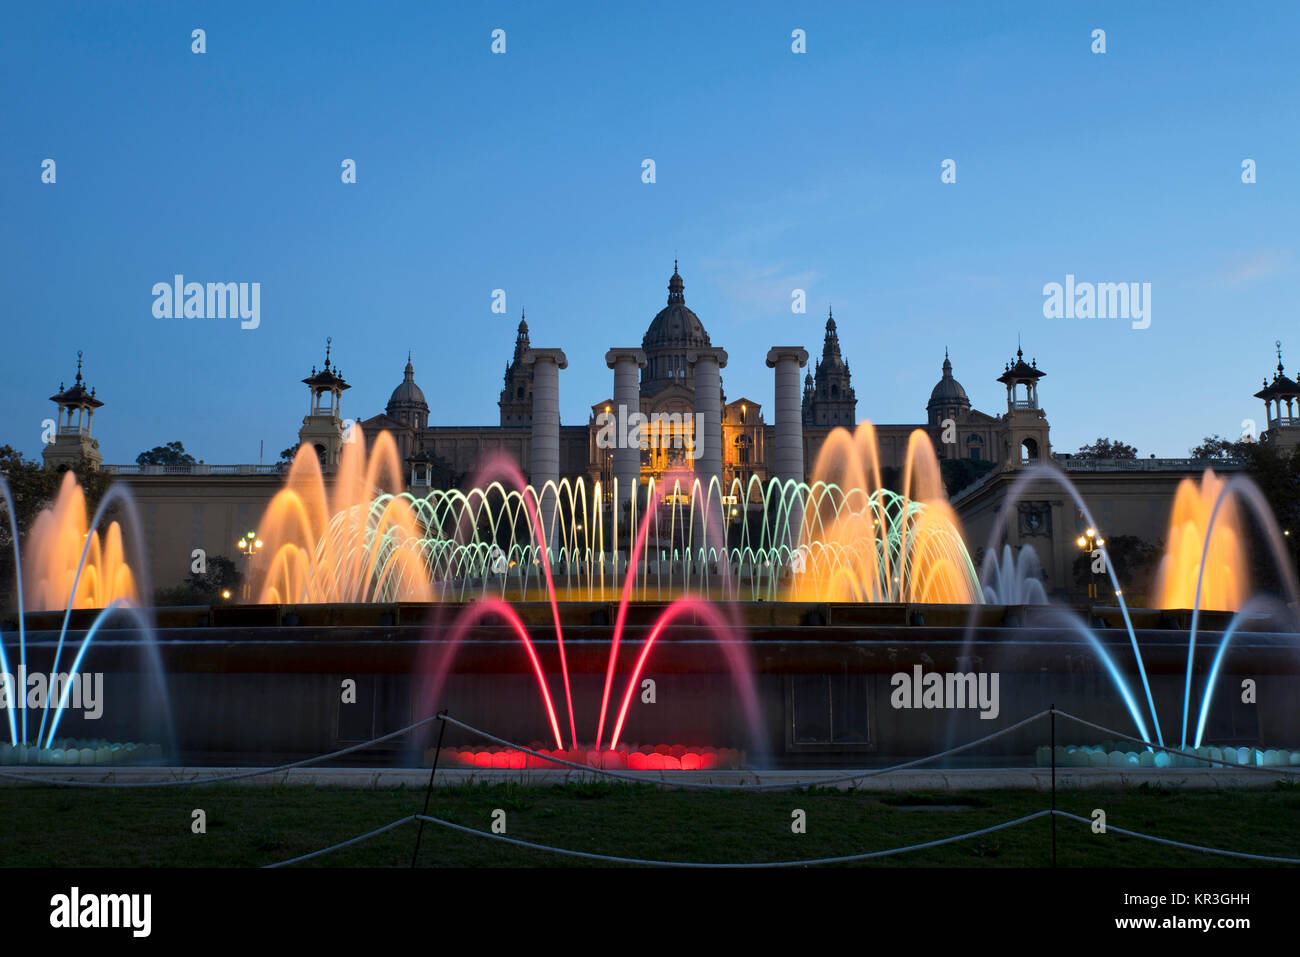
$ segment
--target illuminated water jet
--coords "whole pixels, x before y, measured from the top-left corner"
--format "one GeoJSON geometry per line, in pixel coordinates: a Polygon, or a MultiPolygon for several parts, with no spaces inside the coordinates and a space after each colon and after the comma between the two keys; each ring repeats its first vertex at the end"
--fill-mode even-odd
{"type": "Polygon", "coordinates": [[[1165,552],[1158,569],[1155,591],[1157,606],[1163,608],[1191,608],[1197,606],[1210,610],[1237,611],[1249,593],[1249,577],[1240,516],[1235,502],[1228,500],[1221,506],[1211,533],[1210,519],[1226,483],[1211,470],[1206,470],[1199,483],[1185,478],[1178,486],[1170,517],[1165,552]]]}

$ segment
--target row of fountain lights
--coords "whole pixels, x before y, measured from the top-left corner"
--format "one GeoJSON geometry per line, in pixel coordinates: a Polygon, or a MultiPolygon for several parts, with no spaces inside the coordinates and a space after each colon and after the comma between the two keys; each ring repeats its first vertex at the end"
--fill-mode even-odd
{"type": "MultiPolygon", "coordinates": [[[[263,547],[263,542],[251,529],[237,543],[237,548],[246,560],[246,570],[244,586],[245,598],[247,598],[251,580],[251,566],[253,558],[263,547]]],[[[1076,541],[1077,546],[1090,556],[1106,544],[1104,538],[1098,536],[1094,528],[1090,527],[1076,541]]],[[[1097,585],[1090,581],[1088,585],[1088,598],[1097,598],[1097,585]]],[[[232,593],[227,589],[222,592],[222,599],[230,599],[232,593]]],[[[736,515],[738,509],[732,508],[732,516],[736,515]]]]}

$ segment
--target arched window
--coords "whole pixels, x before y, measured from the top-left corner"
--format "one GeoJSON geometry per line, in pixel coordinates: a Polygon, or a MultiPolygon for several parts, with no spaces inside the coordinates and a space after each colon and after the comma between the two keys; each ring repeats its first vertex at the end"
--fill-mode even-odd
{"type": "Polygon", "coordinates": [[[1039,457],[1039,452],[1036,440],[1032,438],[1025,438],[1021,444],[1021,463],[1027,463],[1037,461],[1039,457]]]}

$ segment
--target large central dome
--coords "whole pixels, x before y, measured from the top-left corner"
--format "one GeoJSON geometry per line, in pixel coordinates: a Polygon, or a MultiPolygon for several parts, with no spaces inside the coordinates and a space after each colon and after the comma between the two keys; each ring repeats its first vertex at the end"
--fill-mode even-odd
{"type": "Polygon", "coordinates": [[[669,280],[667,305],[655,316],[643,338],[642,347],[648,362],[641,375],[641,390],[643,395],[652,396],[672,384],[693,390],[692,368],[686,356],[693,350],[713,347],[709,336],[697,315],[685,305],[683,281],[674,262],[674,272],[669,280]]]}
{"type": "Polygon", "coordinates": [[[642,348],[648,355],[653,350],[711,347],[710,339],[699,318],[684,302],[684,284],[675,264],[674,272],[669,281],[669,294],[666,306],[653,319],[643,339],[642,348]]]}

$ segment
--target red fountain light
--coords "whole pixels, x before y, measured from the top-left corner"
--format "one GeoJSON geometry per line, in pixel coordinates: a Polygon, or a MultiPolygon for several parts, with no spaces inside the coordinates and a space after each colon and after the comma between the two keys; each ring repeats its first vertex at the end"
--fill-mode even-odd
{"type": "MultiPolygon", "coordinates": [[[[608,748],[601,748],[619,650],[632,594],[638,557],[644,547],[661,489],[656,488],[638,527],[618,605],[606,671],[594,750],[578,746],[571,687],[556,593],[537,498],[521,493],[537,537],[553,621],[568,711],[572,748],[564,750],[554,705],[536,650],[520,617],[506,601],[494,598],[472,603],[456,620],[444,661],[448,664],[471,627],[492,613],[500,614],[523,642],[543,698],[556,743],[555,751],[544,751],[539,743],[531,749],[547,757],[537,757],[507,746],[481,750],[445,748],[439,754],[451,763],[467,767],[517,769],[553,766],[550,757],[594,768],[638,770],[705,770],[741,767],[742,753],[734,749],[669,745],[631,747],[619,744],[633,694],[651,651],[663,632],[678,617],[689,612],[704,620],[719,639],[734,676],[750,674],[744,645],[734,639],[733,626],[717,608],[700,598],[689,596],[674,600],[656,619],[636,661],[622,698],[608,748]]],[[[521,490],[527,490],[526,479],[513,461],[502,454],[488,461],[480,478],[489,473],[503,474],[521,490]]],[[[757,726],[759,711],[753,680],[738,682],[746,716],[752,728],[757,726]]],[[[438,699],[449,667],[439,668],[431,687],[433,701],[438,699]]]]}

